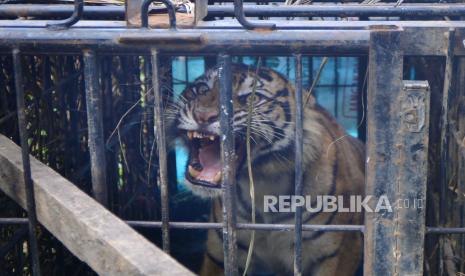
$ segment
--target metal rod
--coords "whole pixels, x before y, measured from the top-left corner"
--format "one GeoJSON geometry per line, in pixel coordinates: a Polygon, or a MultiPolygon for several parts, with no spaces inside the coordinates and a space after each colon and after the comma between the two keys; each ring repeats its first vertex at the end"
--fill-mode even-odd
{"type": "Polygon", "coordinates": [[[37,276],[41,275],[40,269],[38,243],[36,235],[37,223],[36,208],[34,191],[34,187],[31,176],[31,172],[29,150],[28,137],[24,96],[24,89],[23,84],[24,84],[22,64],[21,61],[21,52],[17,49],[13,49],[13,59],[14,73],[16,96],[17,106],[18,122],[20,138],[22,157],[23,176],[26,196],[26,203],[29,221],[28,225],[29,235],[29,242],[32,264],[32,269],[33,275],[37,276]]]}
{"type": "Polygon", "coordinates": [[[465,227],[450,228],[442,227],[427,227],[426,229],[426,233],[429,234],[465,234],[465,227]]]}
{"type": "Polygon", "coordinates": [[[158,2],[162,2],[166,7],[168,12],[170,29],[175,30],[176,28],[176,13],[174,4],[169,0],[144,0],[144,1],[141,6],[141,26],[144,28],[148,28],[148,17],[149,7],[151,3],[156,1],[158,2]]]}
{"type": "Polygon", "coordinates": [[[310,53],[330,53],[334,55],[347,54],[366,54],[368,48],[369,30],[314,30],[310,31],[300,30],[287,31],[281,30],[270,32],[255,32],[236,30],[184,30],[175,32],[168,30],[154,29],[142,30],[138,29],[84,28],[72,28],[64,32],[53,32],[39,28],[2,28],[0,20],[0,44],[4,47],[23,47],[36,53],[40,51],[55,52],[70,52],[92,47],[105,53],[119,51],[126,53],[124,54],[139,52],[147,54],[149,47],[155,47],[164,53],[207,55],[213,55],[221,51],[227,51],[232,54],[283,54],[295,51],[310,53]],[[200,36],[202,43],[198,43],[197,37],[193,43],[191,38],[200,36]]]}
{"type": "Polygon", "coordinates": [[[152,63],[152,80],[154,99],[154,112],[155,130],[154,130],[156,137],[159,161],[159,174],[161,198],[162,231],[162,245],[165,252],[169,253],[170,249],[169,217],[169,190],[168,181],[167,158],[164,123],[162,115],[163,113],[163,102],[161,86],[159,78],[160,74],[159,65],[159,57],[156,49],[152,49],[151,53],[152,63]]]}
{"type": "Polygon", "coordinates": [[[239,23],[246,29],[259,29],[257,28],[266,29],[275,29],[276,25],[275,24],[265,23],[253,23],[249,21],[245,18],[243,3],[243,0],[234,0],[233,14],[236,18],[239,23]]]}
{"type": "Polygon", "coordinates": [[[28,219],[26,218],[0,218],[0,225],[7,225],[22,224],[26,224],[28,223],[28,219]]]}
{"type": "MultiPolygon", "coordinates": [[[[364,225],[318,225],[302,224],[302,231],[343,232],[364,232],[364,225]]],[[[237,230],[278,231],[283,231],[287,232],[294,231],[296,225],[290,224],[269,224],[259,223],[255,224],[247,223],[237,223],[236,226],[237,230]]],[[[222,229],[224,224],[222,223],[198,222],[170,222],[170,228],[177,229],[222,229]]],[[[426,227],[426,234],[465,234],[465,227],[450,228],[444,227],[426,227]]],[[[162,221],[139,221],[127,220],[126,223],[132,227],[151,228],[162,228],[162,221]]],[[[28,218],[0,218],[0,225],[7,225],[28,224],[28,218]]]]}
{"type": "MultiPolygon", "coordinates": [[[[71,16],[75,9],[73,5],[63,5],[59,4],[55,5],[37,4],[2,4],[0,7],[0,18],[2,19],[24,17],[32,17],[36,19],[59,18],[67,18],[71,16]]],[[[82,18],[86,20],[90,18],[100,20],[113,20],[124,19],[125,13],[124,6],[84,6],[83,11],[82,18]]]]}
{"type": "Polygon", "coordinates": [[[231,56],[227,54],[218,54],[218,74],[220,90],[219,112],[220,116],[221,144],[222,178],[222,189],[223,193],[222,197],[223,213],[223,237],[224,267],[225,275],[230,276],[237,275],[238,273],[236,254],[237,253],[236,234],[236,173],[234,164],[235,160],[235,145],[233,129],[233,118],[232,83],[231,56]]]}
{"type": "MultiPolygon", "coordinates": [[[[440,152],[441,156],[440,163],[440,177],[439,200],[439,226],[445,226],[448,221],[447,209],[448,211],[448,202],[447,196],[449,188],[448,174],[449,152],[449,123],[448,118],[450,99],[449,95],[452,93],[453,59],[454,31],[452,30],[448,32],[449,36],[445,67],[443,87],[440,126],[441,135],[440,136],[440,152]]],[[[443,237],[440,237],[439,244],[439,250],[438,259],[440,273],[444,272],[444,242],[443,237]]]]}
{"type": "MultiPolygon", "coordinates": [[[[301,196],[303,192],[303,150],[303,111],[302,88],[302,54],[295,54],[296,74],[295,84],[296,90],[295,96],[296,108],[295,135],[295,195],[301,196]]],[[[294,249],[294,275],[298,276],[302,274],[302,206],[297,206],[295,214],[295,226],[294,249]]]]}
{"type": "Polygon", "coordinates": [[[47,24],[47,27],[53,30],[61,30],[70,28],[72,26],[80,20],[83,14],[84,6],[84,0],[74,0],[74,10],[72,15],[68,18],[67,19],[56,22],[50,23],[47,24]]]}
{"type": "MultiPolygon", "coordinates": [[[[318,225],[302,224],[302,231],[343,232],[364,232],[364,225],[318,225]]],[[[259,223],[255,224],[247,223],[237,223],[236,226],[237,230],[278,231],[283,231],[287,232],[294,231],[296,225],[288,224],[269,224],[259,223]]],[[[223,223],[197,222],[170,222],[170,228],[177,229],[223,229],[223,223]]],[[[465,227],[450,228],[446,227],[426,227],[426,234],[465,234],[465,227]]],[[[133,227],[150,228],[162,228],[162,221],[135,221],[129,220],[125,223],[133,227]]],[[[7,225],[28,224],[28,218],[0,218],[0,225],[7,225]]]]}
{"type": "Polygon", "coordinates": [[[240,10],[242,17],[238,17],[237,5],[236,2],[242,0],[235,0],[235,5],[208,5],[208,16],[215,17],[229,17],[236,16],[238,20],[245,28],[249,29],[258,28],[245,25],[239,19],[245,16],[258,17],[368,17],[383,16],[381,17],[398,16],[432,17],[453,16],[462,16],[465,12],[465,4],[405,4],[398,6],[391,4],[364,5],[360,4],[321,5],[278,5],[248,5],[240,10]]]}
{"type": "Polygon", "coordinates": [[[97,64],[97,58],[95,50],[83,50],[84,71],[87,113],[88,133],[88,144],[90,157],[92,184],[92,190],[95,198],[101,205],[108,206],[108,200],[106,166],[103,121],[103,107],[102,92],[99,85],[99,72],[97,64]]]}
{"type": "MultiPolygon", "coordinates": [[[[265,4],[276,3],[283,3],[286,1],[284,0],[243,0],[244,3],[251,3],[255,4],[258,2],[265,4]]],[[[409,3],[438,3],[438,1],[436,0],[405,0],[402,4],[409,3]]],[[[226,3],[232,3],[235,1],[233,0],[215,0],[213,1],[209,1],[210,4],[219,3],[223,4],[226,3]]],[[[334,0],[314,0],[316,1],[312,1],[312,3],[328,3],[335,4],[334,0]]],[[[345,1],[342,3],[359,3],[359,4],[363,1],[359,1],[349,0],[350,1],[345,1]]],[[[395,3],[398,1],[396,0],[384,0],[383,3],[395,3]]],[[[448,3],[461,3],[457,0],[453,0],[455,1],[448,1],[448,3]]],[[[378,6],[381,3],[377,3],[378,6]]]]}
{"type": "MultiPolygon", "coordinates": [[[[364,232],[364,225],[324,225],[302,224],[302,231],[316,231],[331,232],[335,231],[340,232],[364,232]]],[[[250,223],[237,223],[236,225],[238,230],[248,230],[271,231],[294,231],[296,225],[292,224],[272,224],[258,223],[254,224],[250,223]]],[[[223,229],[224,223],[199,222],[170,222],[170,228],[183,229],[223,229]]],[[[162,221],[142,221],[126,220],[125,222],[131,226],[135,227],[150,228],[162,228],[162,221]]],[[[25,218],[0,218],[0,225],[5,224],[5,225],[12,224],[24,224],[29,221],[25,218]]],[[[439,228],[434,231],[446,231],[453,228],[439,228]]],[[[460,228],[465,234],[465,228],[460,228]]]]}

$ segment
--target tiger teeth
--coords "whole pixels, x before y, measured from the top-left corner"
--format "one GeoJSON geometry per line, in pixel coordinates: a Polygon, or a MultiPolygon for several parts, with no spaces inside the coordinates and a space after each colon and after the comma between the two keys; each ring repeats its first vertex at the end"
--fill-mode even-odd
{"type": "Polygon", "coordinates": [[[217,172],[213,179],[213,183],[217,184],[220,183],[222,174],[220,170],[219,172],[217,172]]]}
{"type": "Polygon", "coordinates": [[[190,140],[193,138],[206,138],[212,141],[214,141],[216,137],[213,135],[205,135],[201,133],[194,131],[189,131],[188,130],[187,135],[190,140]]]}
{"type": "Polygon", "coordinates": [[[190,165],[188,167],[189,174],[194,178],[197,178],[200,174],[200,172],[196,170],[190,165]]]}

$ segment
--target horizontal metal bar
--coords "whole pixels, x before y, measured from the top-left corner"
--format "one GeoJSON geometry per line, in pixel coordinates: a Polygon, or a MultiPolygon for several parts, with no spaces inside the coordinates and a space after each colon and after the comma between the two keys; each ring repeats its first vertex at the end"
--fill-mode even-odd
{"type": "Polygon", "coordinates": [[[227,51],[233,54],[250,54],[257,53],[264,54],[269,53],[290,54],[298,50],[307,53],[330,53],[334,55],[349,53],[354,54],[364,54],[368,49],[369,30],[344,30],[343,32],[334,30],[314,30],[310,31],[292,30],[279,30],[271,32],[251,32],[240,30],[229,31],[225,30],[190,30],[176,31],[153,29],[148,30],[126,29],[91,29],[75,28],[65,31],[52,31],[35,28],[0,28],[0,47],[32,47],[36,52],[41,49],[51,52],[55,51],[68,52],[74,49],[90,47],[96,50],[100,50],[106,53],[117,50],[130,51],[149,51],[148,47],[153,47],[164,53],[172,53],[213,54],[220,51],[227,51]]]}
{"type": "MultiPolygon", "coordinates": [[[[302,224],[302,230],[307,231],[322,231],[327,232],[340,231],[363,232],[365,227],[362,225],[316,225],[302,224]]],[[[237,230],[279,231],[284,231],[288,232],[293,231],[295,226],[291,224],[263,224],[237,223],[237,230]]],[[[177,229],[222,229],[223,223],[200,222],[169,222],[170,228],[177,229]]],[[[465,234],[465,228],[427,227],[426,230],[426,234],[465,234]]],[[[125,222],[132,227],[151,228],[162,228],[162,221],[136,221],[130,220],[125,222]]],[[[19,224],[27,224],[27,218],[0,218],[0,225],[19,224]]]]}
{"type": "MultiPolygon", "coordinates": [[[[302,231],[311,231],[334,232],[347,231],[354,232],[364,232],[364,225],[318,225],[302,224],[302,231]]],[[[236,228],[243,230],[257,230],[278,231],[294,231],[296,225],[290,224],[247,224],[239,223],[236,228]]]]}
{"type": "Polygon", "coordinates": [[[289,55],[299,51],[306,54],[331,56],[346,55],[366,55],[368,50],[369,29],[378,26],[394,25],[405,29],[401,47],[405,55],[428,56],[444,56],[446,52],[445,33],[451,28],[455,28],[457,37],[453,55],[465,55],[465,49],[460,39],[465,30],[465,22],[459,21],[343,21],[283,21],[277,24],[279,30],[254,32],[244,31],[236,21],[223,22],[219,25],[204,25],[205,21],[195,29],[175,31],[156,29],[148,30],[126,29],[124,22],[110,21],[79,21],[71,30],[51,32],[45,29],[45,21],[0,20],[0,53],[10,53],[12,48],[21,47],[23,53],[37,53],[79,54],[82,49],[91,47],[102,54],[149,54],[149,49],[155,47],[162,54],[191,55],[214,55],[221,51],[227,50],[234,55],[289,55]]]}
{"type": "Polygon", "coordinates": [[[465,234],[465,227],[427,227],[426,230],[426,234],[465,234]]]}
{"type": "MultiPolygon", "coordinates": [[[[0,7],[0,18],[2,19],[6,18],[31,17],[44,19],[51,18],[66,18],[72,15],[74,9],[74,5],[63,5],[27,4],[2,4],[0,7]]],[[[83,17],[85,19],[91,18],[100,20],[111,19],[124,19],[125,11],[124,6],[84,6],[83,17]]]]}
{"type": "MultiPolygon", "coordinates": [[[[286,1],[284,0],[245,0],[242,2],[247,3],[282,3],[286,1]]],[[[403,3],[438,3],[438,0],[404,0],[403,3]]],[[[336,2],[333,0],[315,0],[311,2],[314,3],[330,3],[334,4],[336,2]]],[[[235,1],[233,0],[217,0],[211,1],[211,0],[208,2],[213,3],[231,3],[235,1]]],[[[364,0],[346,0],[348,1],[343,1],[343,3],[360,3],[364,0]]],[[[383,2],[388,3],[395,3],[398,1],[396,0],[383,0],[383,2]]],[[[452,0],[454,1],[448,1],[448,3],[460,3],[460,1],[456,0],[452,0]]]]}
{"type": "MultiPolygon", "coordinates": [[[[465,4],[404,4],[400,6],[396,6],[391,4],[368,5],[356,4],[323,5],[278,5],[250,5],[244,6],[244,12],[246,16],[279,17],[340,17],[393,16],[437,17],[448,16],[462,16],[465,12],[465,4]]],[[[222,17],[234,16],[234,6],[230,5],[209,5],[207,16],[222,17]]]]}
{"type": "MultiPolygon", "coordinates": [[[[335,14],[336,12],[353,13],[352,7],[361,7],[363,13],[368,12],[368,8],[376,12],[391,13],[383,16],[393,16],[392,12],[409,14],[413,12],[417,12],[424,13],[428,7],[434,8],[434,13],[439,13],[443,10],[447,10],[448,7],[453,10],[455,6],[463,6],[463,4],[432,4],[424,5],[416,3],[414,4],[405,4],[406,0],[403,5],[399,7],[395,7],[392,5],[361,6],[360,4],[347,4],[334,6],[322,5],[312,5],[310,10],[306,6],[302,6],[295,7],[291,6],[283,7],[289,12],[294,9],[298,10],[302,13],[310,12],[315,13],[321,13],[325,16],[343,16],[339,13],[335,14]],[[439,9],[435,8],[440,5],[439,9]]],[[[52,18],[64,18],[68,17],[73,13],[74,9],[73,5],[66,5],[60,4],[56,5],[38,4],[2,4],[0,7],[0,19],[23,17],[31,17],[43,19],[52,18]]],[[[84,6],[83,15],[83,19],[111,20],[124,19],[125,15],[125,10],[124,6],[110,5],[105,6],[84,6]]],[[[209,5],[209,15],[216,16],[231,16],[229,11],[232,7],[221,5],[209,5]]],[[[264,14],[256,15],[256,9],[260,7],[260,9],[270,9],[265,13],[269,13],[277,6],[255,6],[248,5],[244,7],[246,16],[268,16],[264,14]]],[[[166,7],[154,7],[150,9],[150,13],[158,13],[166,11],[166,7]]],[[[417,2],[433,3],[436,1],[422,1],[414,0],[417,2]]],[[[257,0],[246,0],[243,2],[255,3],[257,0]]],[[[278,1],[264,0],[259,2],[284,2],[278,1]]],[[[314,2],[325,2],[330,0],[320,0],[314,2]]],[[[233,0],[227,0],[226,2],[233,2],[233,0]]],[[[459,13],[459,11],[451,11],[454,13],[459,13]]],[[[386,2],[397,2],[395,1],[383,1],[386,2]]],[[[276,11],[273,13],[280,13],[276,11]]]]}
{"type": "MultiPolygon", "coordinates": [[[[302,224],[302,230],[307,231],[322,231],[327,232],[339,231],[364,232],[364,225],[316,225],[302,224]]],[[[237,223],[237,230],[279,231],[284,231],[288,232],[293,231],[295,226],[291,224],[263,224],[237,223]]],[[[222,229],[223,223],[200,222],[169,222],[170,228],[177,229],[222,229]]],[[[428,227],[426,229],[426,234],[465,234],[465,228],[428,227]]],[[[125,223],[133,227],[150,228],[162,228],[162,221],[137,221],[129,220],[125,223]]],[[[27,218],[0,218],[0,225],[21,224],[27,224],[28,222],[27,218]]]]}
{"type": "Polygon", "coordinates": [[[0,225],[7,225],[22,224],[26,224],[28,223],[28,219],[26,218],[0,218],[0,225]]]}
{"type": "MultiPolygon", "coordinates": [[[[270,231],[283,231],[287,232],[294,231],[296,225],[292,224],[266,224],[262,223],[258,224],[246,223],[237,223],[237,230],[247,230],[270,231]]],[[[312,231],[337,232],[341,231],[362,232],[364,231],[364,225],[318,225],[302,224],[302,231],[312,231]]],[[[169,222],[170,228],[177,229],[222,229],[223,225],[222,223],[200,222],[169,222]]],[[[162,224],[160,221],[127,221],[125,222],[134,227],[161,228],[162,224]]]]}

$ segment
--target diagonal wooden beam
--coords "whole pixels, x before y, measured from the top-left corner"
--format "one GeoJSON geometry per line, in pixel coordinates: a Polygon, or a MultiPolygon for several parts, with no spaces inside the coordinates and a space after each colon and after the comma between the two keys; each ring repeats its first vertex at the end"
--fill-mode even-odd
{"type": "MultiPolygon", "coordinates": [[[[100,275],[194,275],[175,260],[144,238],[129,226],[67,180],[31,156],[31,169],[34,186],[38,221],[45,227],[67,247],[76,257],[85,262],[100,275]]],[[[22,170],[21,149],[5,136],[0,135],[0,189],[24,208],[26,203],[22,170]]]]}

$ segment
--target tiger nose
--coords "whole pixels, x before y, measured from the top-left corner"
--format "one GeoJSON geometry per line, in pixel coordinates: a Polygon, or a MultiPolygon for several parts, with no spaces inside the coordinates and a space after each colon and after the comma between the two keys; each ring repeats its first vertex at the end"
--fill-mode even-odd
{"type": "Polygon", "coordinates": [[[211,123],[218,119],[218,112],[216,111],[197,111],[196,113],[195,111],[196,118],[199,123],[211,123]]]}

